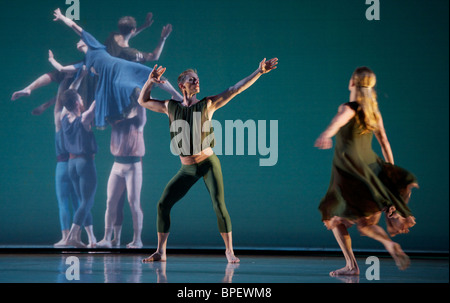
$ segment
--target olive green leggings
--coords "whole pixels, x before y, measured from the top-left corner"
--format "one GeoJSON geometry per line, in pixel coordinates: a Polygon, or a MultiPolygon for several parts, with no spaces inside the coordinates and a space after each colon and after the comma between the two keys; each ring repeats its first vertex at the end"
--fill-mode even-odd
{"type": "Polygon", "coordinates": [[[198,164],[188,165],[183,165],[175,176],[169,182],[166,186],[157,206],[157,231],[163,233],[169,232],[170,226],[170,212],[175,203],[185,196],[191,187],[202,177],[209,192],[217,218],[219,232],[223,233],[227,233],[231,231],[231,222],[230,217],[226,208],[224,197],[224,189],[222,173],[220,162],[217,156],[214,154],[198,164]]]}

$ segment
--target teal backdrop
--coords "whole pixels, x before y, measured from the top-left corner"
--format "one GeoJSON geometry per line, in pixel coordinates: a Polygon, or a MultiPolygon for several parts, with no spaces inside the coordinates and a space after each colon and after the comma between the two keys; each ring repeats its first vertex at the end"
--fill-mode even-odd
{"type": "MultiPolygon", "coordinates": [[[[236,155],[219,155],[224,175],[226,203],[232,219],[235,248],[266,249],[339,249],[332,234],[323,227],[317,207],[328,186],[333,150],[317,150],[312,144],[332,119],[341,103],[348,101],[348,81],[354,69],[362,65],[369,66],[377,73],[379,102],[396,163],[414,173],[419,178],[420,190],[414,190],[410,205],[418,223],[409,234],[395,237],[405,250],[448,252],[449,210],[449,2],[445,0],[379,1],[380,20],[367,20],[365,11],[372,5],[363,0],[278,0],[200,0],[128,1],[80,0],[80,25],[103,42],[117,27],[118,18],[127,15],[134,16],[141,25],[147,12],[153,12],[154,24],[130,42],[132,47],[152,51],[165,24],[172,23],[173,29],[158,64],[168,67],[165,76],[174,84],[179,73],[188,68],[196,68],[201,84],[200,97],[219,93],[253,72],[263,58],[279,57],[278,69],[262,77],[249,89],[214,114],[214,118],[224,126],[226,120],[266,121],[266,133],[272,120],[278,121],[278,130],[269,135],[277,135],[278,157],[275,166],[260,166],[260,159],[267,157],[258,151],[256,155],[236,155]]],[[[53,10],[59,7],[64,13],[69,6],[64,0],[43,1],[32,0],[0,1],[1,54],[0,59],[0,247],[44,246],[51,245],[60,239],[58,212],[54,182],[55,160],[53,114],[51,108],[39,117],[31,115],[32,108],[56,95],[56,83],[36,90],[31,96],[11,102],[11,93],[23,88],[40,75],[53,69],[47,59],[49,48],[63,65],[83,58],[75,47],[78,37],[62,23],[53,22],[53,10]]],[[[141,197],[144,216],[143,240],[145,247],[156,247],[156,204],[166,184],[180,167],[180,160],[170,152],[168,121],[165,115],[149,112],[145,129],[146,155],[143,160],[144,180],[141,197]]],[[[169,247],[184,248],[223,248],[223,242],[217,230],[216,219],[204,184],[201,180],[172,211],[172,225],[169,247]]],[[[109,149],[110,129],[94,130],[100,149],[96,158],[98,185],[93,212],[96,240],[103,238],[107,180],[113,161],[109,149]]],[[[382,249],[382,245],[352,230],[354,249],[382,249]]],[[[125,205],[125,217],[122,236],[122,245],[132,241],[132,223],[128,205],[125,205]]],[[[381,155],[378,143],[374,141],[374,149],[381,155]]],[[[167,97],[162,91],[155,96],[167,97]]]]}

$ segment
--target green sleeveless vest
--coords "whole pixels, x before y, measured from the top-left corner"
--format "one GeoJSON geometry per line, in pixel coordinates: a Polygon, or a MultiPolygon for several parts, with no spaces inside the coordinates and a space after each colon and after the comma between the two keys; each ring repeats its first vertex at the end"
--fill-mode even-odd
{"type": "Polygon", "coordinates": [[[193,105],[188,107],[184,106],[179,102],[172,100],[169,101],[168,106],[171,142],[171,149],[172,153],[183,156],[188,156],[200,153],[200,152],[209,147],[214,147],[215,142],[213,128],[207,112],[207,99],[205,98],[193,105]]]}

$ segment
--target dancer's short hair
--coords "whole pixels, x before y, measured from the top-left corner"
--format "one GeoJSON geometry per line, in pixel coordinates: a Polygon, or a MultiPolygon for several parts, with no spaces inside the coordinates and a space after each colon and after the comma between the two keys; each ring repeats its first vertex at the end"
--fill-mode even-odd
{"type": "Polygon", "coordinates": [[[124,35],[128,35],[133,29],[136,29],[137,25],[135,18],[130,16],[127,16],[120,18],[118,22],[118,27],[120,34],[124,35]]]}
{"type": "Polygon", "coordinates": [[[192,73],[196,73],[194,74],[198,75],[196,70],[192,69],[188,69],[186,70],[179,75],[177,81],[178,85],[179,85],[185,82],[187,74],[192,73]]]}
{"type": "Polygon", "coordinates": [[[61,104],[69,111],[73,111],[74,110],[76,106],[76,102],[78,101],[79,97],[79,96],[78,92],[74,89],[68,89],[63,92],[60,97],[61,104]]]}

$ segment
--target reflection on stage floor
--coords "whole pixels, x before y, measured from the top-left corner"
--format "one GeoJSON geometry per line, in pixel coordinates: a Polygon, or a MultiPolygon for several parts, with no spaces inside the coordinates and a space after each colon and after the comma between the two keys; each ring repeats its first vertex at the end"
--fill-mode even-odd
{"type": "Polygon", "coordinates": [[[448,257],[411,257],[411,267],[404,271],[398,270],[393,260],[387,256],[379,256],[378,279],[374,279],[372,263],[366,263],[367,256],[358,257],[358,262],[361,274],[357,277],[330,277],[329,272],[344,266],[344,258],[338,255],[326,256],[300,256],[290,255],[286,256],[272,255],[239,255],[241,262],[237,264],[228,264],[224,256],[220,254],[169,254],[167,262],[141,263],[142,259],[148,256],[147,252],[125,253],[85,252],[68,251],[59,253],[0,253],[0,283],[161,283],[380,283],[449,283],[449,270],[448,257]]]}

